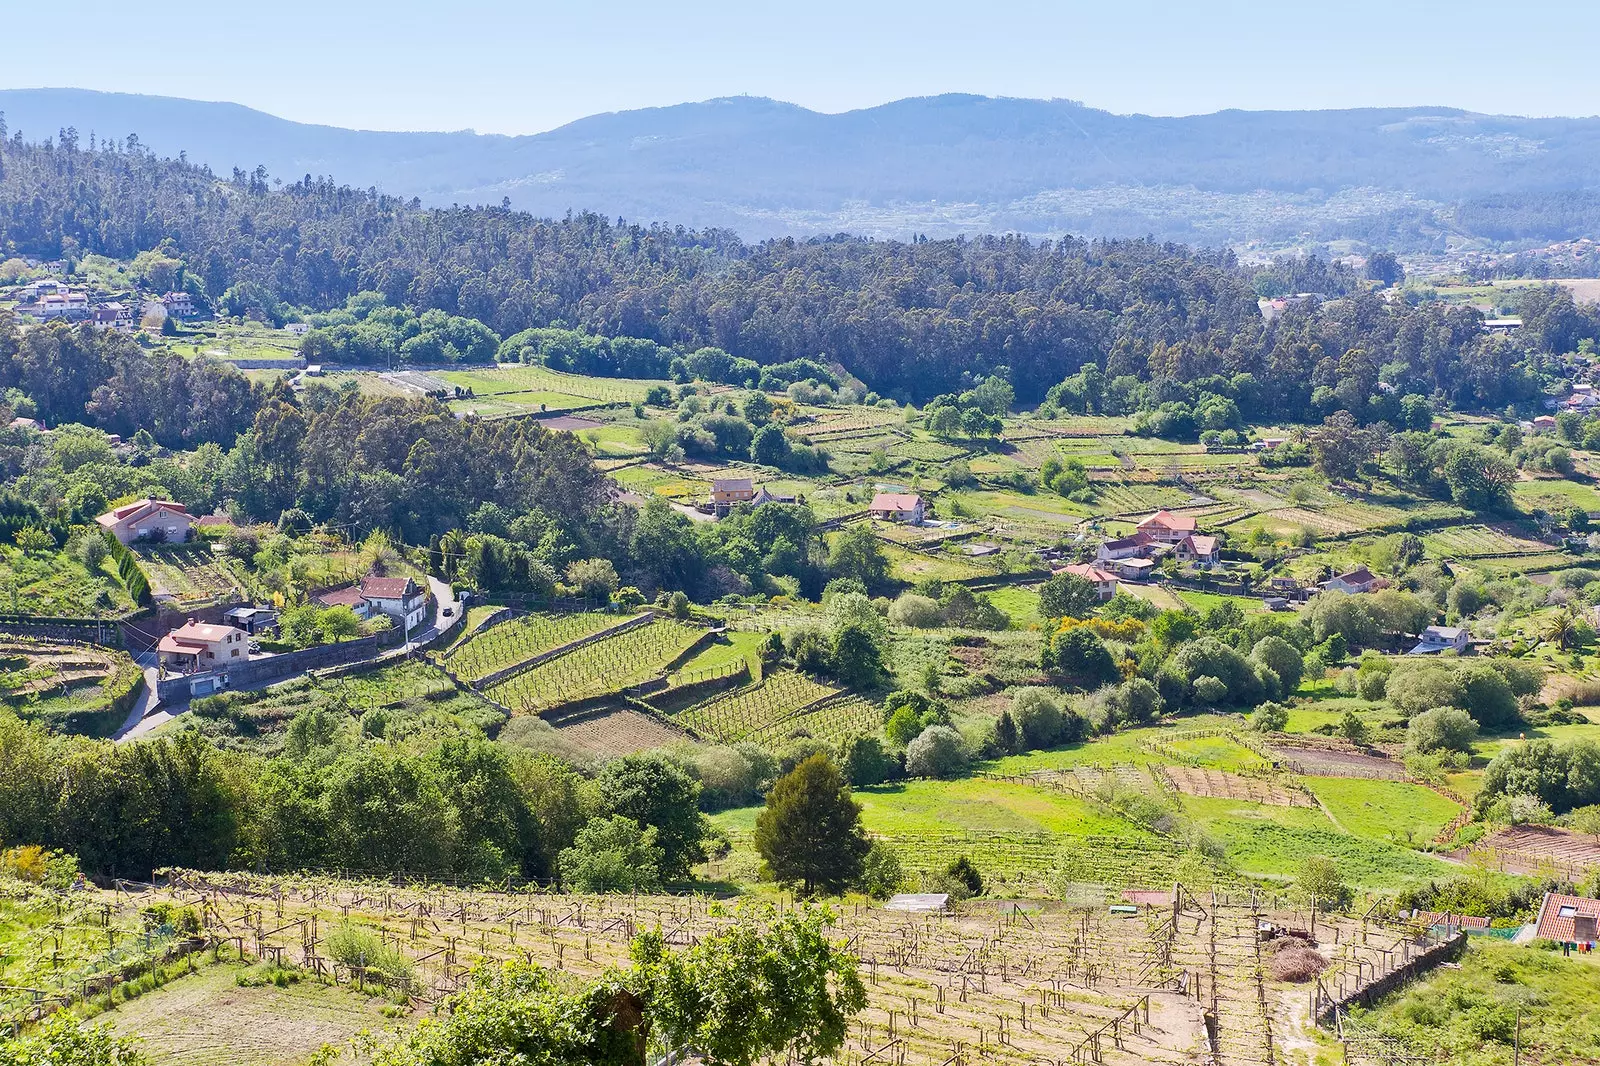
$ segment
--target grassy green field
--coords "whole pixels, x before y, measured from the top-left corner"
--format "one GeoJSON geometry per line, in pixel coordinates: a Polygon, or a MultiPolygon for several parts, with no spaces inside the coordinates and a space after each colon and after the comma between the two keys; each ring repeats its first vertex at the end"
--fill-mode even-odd
{"type": "Polygon", "coordinates": [[[1510,1066],[1516,1060],[1527,1063],[1594,1063],[1596,1047],[1600,1047],[1600,1013],[1593,1008],[1600,999],[1600,961],[1593,955],[1564,958],[1558,953],[1516,947],[1475,938],[1457,966],[1437,969],[1371,1009],[1353,1011],[1350,1024],[1353,1034],[1379,1034],[1399,1040],[1408,1052],[1431,1061],[1446,1061],[1459,1066],[1510,1066]]]}
{"type": "Polygon", "coordinates": [[[119,615],[131,610],[134,606],[126,591],[107,565],[92,573],[76,558],[67,553],[31,554],[12,547],[0,547],[0,611],[52,617],[102,617],[119,615]]]}
{"type": "Polygon", "coordinates": [[[1452,801],[1425,786],[1403,782],[1353,778],[1307,777],[1305,783],[1342,828],[1348,833],[1370,839],[1427,842],[1460,813],[1460,808],[1452,801]]]}

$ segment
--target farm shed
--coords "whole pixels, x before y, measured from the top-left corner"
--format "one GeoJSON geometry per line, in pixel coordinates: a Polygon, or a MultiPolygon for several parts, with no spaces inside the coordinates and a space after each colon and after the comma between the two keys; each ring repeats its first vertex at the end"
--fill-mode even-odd
{"type": "Polygon", "coordinates": [[[949,895],[941,893],[907,893],[895,895],[884,904],[884,909],[913,913],[928,913],[943,912],[949,910],[949,895]]]}

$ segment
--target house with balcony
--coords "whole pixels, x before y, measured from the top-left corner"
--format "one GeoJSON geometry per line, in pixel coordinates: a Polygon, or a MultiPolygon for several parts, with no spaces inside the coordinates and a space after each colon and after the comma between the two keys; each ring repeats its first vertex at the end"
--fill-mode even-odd
{"type": "Polygon", "coordinates": [[[183,625],[163,635],[157,645],[158,660],[163,667],[182,674],[228,668],[249,660],[249,636],[244,630],[230,625],[198,622],[192,619],[183,625]]]}
{"type": "Polygon", "coordinates": [[[1166,510],[1161,510],[1137,523],[1138,532],[1145,534],[1153,543],[1171,545],[1176,545],[1197,531],[1196,519],[1188,515],[1176,515],[1166,510]]]}

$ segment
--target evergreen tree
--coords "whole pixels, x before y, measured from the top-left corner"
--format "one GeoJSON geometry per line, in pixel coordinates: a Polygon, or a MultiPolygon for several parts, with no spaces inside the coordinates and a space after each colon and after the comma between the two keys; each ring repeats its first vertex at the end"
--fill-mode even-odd
{"type": "Polygon", "coordinates": [[[804,894],[836,893],[858,880],[870,843],[860,825],[860,808],[833,762],[820,752],[801,762],[795,769],[774,784],[756,824],[755,843],[775,879],[784,884],[799,884],[804,894]]]}

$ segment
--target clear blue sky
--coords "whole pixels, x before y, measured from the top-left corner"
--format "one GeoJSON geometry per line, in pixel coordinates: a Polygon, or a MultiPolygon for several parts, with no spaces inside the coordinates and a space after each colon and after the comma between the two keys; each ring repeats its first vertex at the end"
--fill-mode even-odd
{"type": "Polygon", "coordinates": [[[1379,105],[1448,105],[1498,113],[1589,115],[1600,113],[1600,85],[1581,49],[1600,37],[1600,5],[1587,0],[1527,4],[1350,0],[1338,4],[1220,0],[1091,2],[809,0],[803,4],[768,0],[578,0],[568,3],[282,0],[258,4],[171,2],[150,7],[84,0],[65,8],[49,3],[5,4],[0,88],[67,86],[238,102],[295,120],[374,129],[463,129],[510,133],[539,132],[588,114],[750,92],[834,113],[908,96],[955,91],[1030,97],[1067,97],[1120,113],[1189,114],[1228,108],[1324,108],[1379,105]]]}

